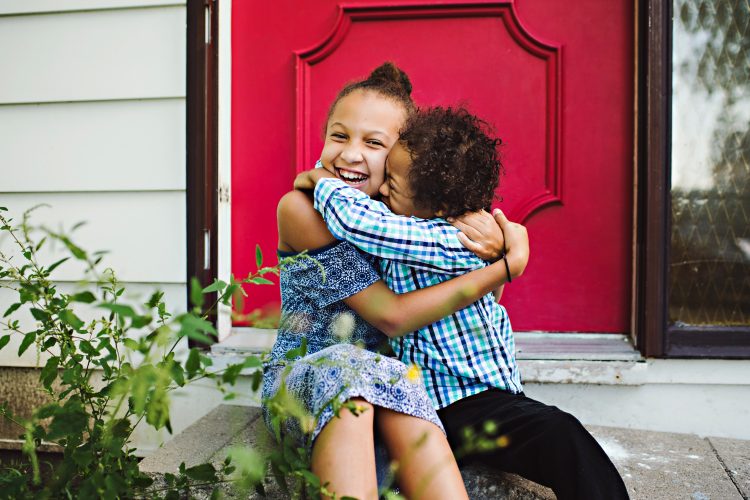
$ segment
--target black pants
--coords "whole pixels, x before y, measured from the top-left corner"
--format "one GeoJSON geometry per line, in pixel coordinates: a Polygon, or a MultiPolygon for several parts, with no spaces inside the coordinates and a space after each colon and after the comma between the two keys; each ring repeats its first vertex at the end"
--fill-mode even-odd
{"type": "Polygon", "coordinates": [[[531,399],[522,394],[516,395],[496,389],[491,389],[451,404],[438,412],[447,432],[448,438],[461,463],[481,463],[498,470],[515,473],[552,489],[560,500],[574,499],[578,500],[601,499],[612,500],[627,499],[628,495],[621,477],[601,447],[576,418],[556,408],[531,399]],[[493,449],[483,451],[477,436],[485,436],[484,443],[497,443],[493,449]],[[472,450],[467,453],[464,449],[468,439],[473,439],[472,450]],[[465,428],[472,429],[474,438],[467,438],[465,428]],[[485,425],[489,421],[496,425],[485,425]]]}

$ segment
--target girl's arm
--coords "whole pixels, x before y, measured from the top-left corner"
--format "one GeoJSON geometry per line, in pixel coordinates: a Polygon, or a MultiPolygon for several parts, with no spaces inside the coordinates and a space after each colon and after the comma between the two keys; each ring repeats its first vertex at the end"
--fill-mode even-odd
{"type": "Polygon", "coordinates": [[[322,178],[316,184],[314,194],[316,208],[322,215],[330,232],[338,239],[345,240],[367,253],[386,259],[400,262],[408,266],[429,271],[453,274],[462,274],[485,266],[484,262],[461,244],[455,228],[441,219],[423,219],[396,215],[381,202],[375,200],[337,179],[322,178]]]}
{"type": "MultiPolygon", "coordinates": [[[[505,263],[501,260],[494,264],[434,286],[403,294],[396,295],[381,280],[343,301],[367,321],[390,337],[399,336],[435,322],[456,311],[471,304],[507,281],[505,263]]],[[[299,251],[316,248],[335,241],[319,214],[314,209],[312,203],[306,194],[296,191],[284,196],[278,205],[279,247],[289,251],[299,251]]],[[[528,239],[524,227],[506,221],[499,221],[506,237],[511,275],[514,279],[522,273],[528,260],[528,239]]]]}

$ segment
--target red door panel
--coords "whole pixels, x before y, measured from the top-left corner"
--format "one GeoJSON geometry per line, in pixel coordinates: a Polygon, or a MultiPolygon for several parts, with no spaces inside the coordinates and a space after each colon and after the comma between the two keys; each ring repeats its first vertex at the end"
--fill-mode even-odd
{"type": "MultiPolygon", "coordinates": [[[[266,255],[274,253],[276,244],[275,203],[290,187],[295,172],[311,167],[322,147],[321,130],[329,104],[342,84],[365,75],[384,60],[394,61],[411,76],[416,103],[425,105],[462,103],[493,125],[502,138],[506,175],[501,178],[498,205],[512,218],[527,223],[532,240],[532,260],[522,280],[506,288],[504,300],[517,330],[626,332],[629,324],[632,163],[632,12],[628,2],[583,1],[564,5],[552,0],[484,3],[353,2],[344,4],[323,0],[315,2],[283,2],[272,5],[240,1],[233,8],[233,272],[241,277],[254,269],[254,244],[259,241],[266,255]]],[[[252,287],[249,308],[278,301],[278,289],[252,287]]]]}

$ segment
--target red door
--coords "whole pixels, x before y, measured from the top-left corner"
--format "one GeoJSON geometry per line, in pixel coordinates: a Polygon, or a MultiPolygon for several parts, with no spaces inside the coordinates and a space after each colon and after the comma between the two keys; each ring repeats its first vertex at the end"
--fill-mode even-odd
{"type": "MultiPolygon", "coordinates": [[[[260,243],[268,260],[275,253],[276,241],[275,203],[291,186],[295,172],[311,167],[321,148],[321,127],[329,104],[342,84],[365,75],[384,60],[394,61],[411,76],[416,103],[423,105],[462,103],[493,125],[502,139],[505,170],[498,193],[502,200],[495,203],[512,218],[528,225],[533,255],[524,277],[506,288],[504,299],[516,330],[623,332],[629,331],[632,208],[633,114],[633,6],[628,0],[561,2],[557,0],[524,0],[491,2],[361,1],[344,3],[334,0],[262,2],[255,0],[233,4],[232,96],[232,256],[234,276],[243,276],[255,269],[255,243],[260,243]]],[[[277,288],[252,286],[248,309],[279,301],[277,288]]]]}

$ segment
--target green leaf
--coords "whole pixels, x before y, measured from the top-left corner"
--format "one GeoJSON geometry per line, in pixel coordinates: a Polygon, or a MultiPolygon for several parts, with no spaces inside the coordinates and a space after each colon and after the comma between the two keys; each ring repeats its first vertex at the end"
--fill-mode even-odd
{"type": "Polygon", "coordinates": [[[144,489],[150,487],[154,483],[154,479],[142,474],[133,478],[134,485],[140,489],[144,489]]]}
{"type": "Polygon", "coordinates": [[[30,311],[32,315],[36,320],[41,321],[48,321],[50,318],[49,313],[43,310],[36,308],[31,308],[30,311]]]}
{"type": "Polygon", "coordinates": [[[209,367],[213,365],[213,362],[211,358],[201,353],[200,357],[200,361],[202,366],[205,367],[209,367]]]}
{"type": "Polygon", "coordinates": [[[38,419],[45,419],[50,417],[56,414],[59,409],[56,403],[50,403],[38,409],[35,413],[38,419]]]}
{"type": "Polygon", "coordinates": [[[77,330],[84,326],[85,323],[70,310],[66,309],[59,313],[60,320],[64,323],[70,326],[74,329],[77,330]]]}
{"type": "Polygon", "coordinates": [[[94,455],[89,447],[81,447],[72,452],[72,460],[84,470],[90,465],[94,458],[94,455]]]}
{"type": "Polygon", "coordinates": [[[5,335],[7,336],[0,337],[0,350],[2,350],[9,342],[11,338],[11,336],[9,335],[5,335]]]}
{"type": "Polygon", "coordinates": [[[124,438],[128,436],[131,429],[130,421],[126,418],[116,419],[112,425],[110,431],[113,437],[120,438],[124,438]]]}
{"type": "Polygon", "coordinates": [[[89,418],[80,401],[76,396],[71,396],[66,402],[62,409],[58,410],[49,427],[48,440],[55,440],[63,437],[70,439],[81,435],[86,428],[89,418]]]}
{"type": "Polygon", "coordinates": [[[21,304],[22,303],[14,303],[6,310],[3,316],[3,318],[7,317],[14,312],[20,308],[21,304]]]}
{"type": "Polygon", "coordinates": [[[316,488],[320,488],[320,480],[317,475],[307,470],[303,469],[298,471],[297,472],[304,478],[305,482],[316,488]]]}
{"type": "Polygon", "coordinates": [[[262,362],[259,357],[255,356],[248,356],[245,360],[242,365],[243,368],[256,368],[262,366],[262,362]]]}
{"type": "Polygon", "coordinates": [[[148,315],[144,315],[142,316],[136,316],[132,321],[131,327],[138,329],[138,328],[142,328],[150,324],[153,320],[152,316],[148,315]]]}
{"type": "Polygon", "coordinates": [[[50,389],[53,381],[57,378],[58,372],[58,368],[59,358],[54,356],[49,358],[46,364],[42,369],[40,375],[40,380],[44,386],[50,389]]]}
{"type": "Polygon", "coordinates": [[[123,338],[123,343],[126,348],[132,351],[137,351],[141,348],[140,347],[139,343],[135,340],[131,338],[125,338],[124,340],[123,338]]]}
{"type": "Polygon", "coordinates": [[[97,307],[109,310],[121,316],[126,317],[134,318],[137,314],[131,306],[121,304],[113,303],[100,303],[97,307]]]}
{"type": "Polygon", "coordinates": [[[219,291],[224,289],[227,285],[227,283],[221,280],[217,279],[212,284],[202,290],[202,293],[205,294],[219,291]]]}
{"type": "Polygon", "coordinates": [[[47,272],[50,273],[56,269],[59,266],[65,262],[70,259],[70,257],[66,257],[57,261],[52,264],[47,268],[47,272]]]}
{"type": "Polygon", "coordinates": [[[261,277],[255,277],[248,280],[248,282],[252,284],[263,285],[271,285],[275,284],[271,281],[265,278],[261,277]]]}
{"type": "Polygon", "coordinates": [[[259,244],[256,244],[256,265],[259,269],[262,265],[263,257],[261,248],[259,244]]]}
{"type": "Polygon", "coordinates": [[[87,260],[86,252],[82,249],[73,243],[68,237],[64,236],[60,236],[60,239],[63,243],[73,255],[76,259],[83,260],[87,260]]]}
{"type": "Polygon", "coordinates": [[[97,299],[92,292],[88,291],[83,291],[70,296],[70,300],[75,302],[88,303],[86,304],[92,303],[97,299]]]}
{"type": "Polygon", "coordinates": [[[170,367],[170,374],[177,385],[181,387],[185,385],[184,370],[182,366],[178,363],[173,363],[170,367]]]}
{"type": "Polygon", "coordinates": [[[191,314],[187,314],[182,317],[180,333],[181,336],[186,336],[200,342],[207,344],[210,344],[214,341],[206,334],[216,334],[216,330],[211,323],[201,318],[191,314]]]}
{"type": "Polygon", "coordinates": [[[47,236],[46,236],[42,238],[35,247],[35,252],[38,252],[43,246],[46,242],[47,240],[47,236]]]}
{"type": "Polygon", "coordinates": [[[200,281],[195,277],[191,277],[190,297],[191,303],[194,307],[199,308],[203,306],[204,300],[202,291],[203,287],[201,286],[200,281]]]}
{"type": "Polygon", "coordinates": [[[79,343],[79,349],[85,354],[92,356],[98,356],[100,351],[96,349],[90,341],[86,340],[81,340],[79,343]]]}
{"type": "Polygon", "coordinates": [[[164,291],[160,291],[156,290],[151,296],[146,304],[146,307],[151,308],[157,307],[161,301],[164,295],[164,291]]]}
{"type": "Polygon", "coordinates": [[[218,481],[215,469],[213,465],[209,463],[206,463],[185,469],[185,473],[188,477],[197,481],[218,481]]]}
{"type": "Polygon", "coordinates": [[[241,364],[234,364],[229,366],[228,366],[222,375],[222,381],[231,385],[234,385],[238,376],[243,368],[241,364]]]}
{"type": "Polygon", "coordinates": [[[18,352],[18,356],[21,356],[36,339],[36,331],[26,333],[19,347],[18,352]]]}
{"type": "Polygon", "coordinates": [[[188,378],[192,378],[195,374],[200,368],[200,351],[196,348],[191,348],[187,361],[185,363],[185,369],[188,374],[188,378]]]}

